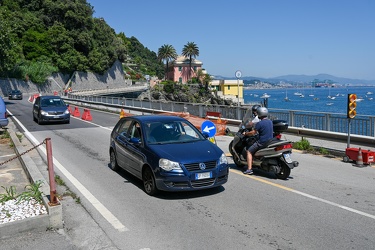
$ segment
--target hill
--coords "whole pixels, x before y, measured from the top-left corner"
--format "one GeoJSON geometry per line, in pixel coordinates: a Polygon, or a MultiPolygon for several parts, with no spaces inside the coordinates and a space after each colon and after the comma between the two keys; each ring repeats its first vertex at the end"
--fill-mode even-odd
{"type": "Polygon", "coordinates": [[[126,72],[140,78],[142,74],[136,74],[140,71],[145,74],[163,76],[164,72],[163,64],[157,60],[157,54],[144,47],[135,37],[127,38],[123,32],[118,34],[101,18],[93,18],[94,8],[85,0],[69,0],[51,1],[29,0],[8,0],[0,2],[0,32],[2,37],[0,41],[0,77],[6,77],[30,80],[34,83],[43,83],[50,74],[57,72],[71,74],[76,71],[92,72],[102,74],[113,65],[116,60],[133,67],[125,68],[126,72]]]}

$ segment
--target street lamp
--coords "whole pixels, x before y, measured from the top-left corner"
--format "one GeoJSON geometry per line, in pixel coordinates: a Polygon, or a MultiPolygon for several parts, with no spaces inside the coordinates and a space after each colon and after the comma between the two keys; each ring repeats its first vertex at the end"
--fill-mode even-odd
{"type": "Polygon", "coordinates": [[[241,78],[242,74],[243,73],[239,70],[238,69],[235,73],[235,75],[237,79],[238,94],[237,98],[238,96],[238,108],[240,105],[240,94],[239,79],[241,78]]]}

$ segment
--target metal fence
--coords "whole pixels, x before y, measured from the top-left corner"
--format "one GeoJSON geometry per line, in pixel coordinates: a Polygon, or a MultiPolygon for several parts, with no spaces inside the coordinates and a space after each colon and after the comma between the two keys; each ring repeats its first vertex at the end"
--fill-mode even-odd
{"type": "MultiPolygon", "coordinates": [[[[145,109],[176,112],[188,112],[193,115],[201,117],[205,117],[207,111],[221,112],[222,118],[230,120],[241,120],[247,110],[250,106],[233,107],[231,106],[192,103],[140,100],[132,98],[100,96],[85,96],[74,94],[69,94],[68,98],[73,100],[104,104],[108,104],[126,108],[132,107],[138,109],[145,109]]],[[[274,109],[270,108],[269,110],[271,119],[279,119],[286,120],[289,124],[289,126],[341,133],[348,133],[348,127],[349,120],[346,116],[346,114],[341,114],[317,112],[293,110],[274,109]]],[[[350,120],[350,133],[358,135],[374,137],[375,135],[375,117],[373,116],[357,115],[355,118],[350,120]]]]}

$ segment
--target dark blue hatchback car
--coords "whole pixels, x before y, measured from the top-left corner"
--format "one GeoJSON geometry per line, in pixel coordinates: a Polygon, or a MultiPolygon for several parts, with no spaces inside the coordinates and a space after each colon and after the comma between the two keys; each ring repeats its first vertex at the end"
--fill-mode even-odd
{"type": "Polygon", "coordinates": [[[188,121],[183,118],[175,116],[147,115],[125,117],[119,120],[111,133],[109,153],[110,155],[110,166],[114,171],[120,167],[143,181],[145,192],[150,195],[154,195],[158,190],[171,191],[180,191],[197,190],[211,188],[223,185],[228,180],[229,168],[227,159],[224,153],[218,146],[211,142],[196,128],[188,121]]]}

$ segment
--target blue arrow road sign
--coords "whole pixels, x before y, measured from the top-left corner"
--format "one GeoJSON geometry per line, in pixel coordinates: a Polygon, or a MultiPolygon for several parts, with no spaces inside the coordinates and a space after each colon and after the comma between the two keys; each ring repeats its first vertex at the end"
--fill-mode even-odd
{"type": "Polygon", "coordinates": [[[214,123],[208,120],[207,120],[202,123],[201,128],[203,133],[206,133],[210,136],[208,137],[212,137],[215,136],[216,132],[216,127],[214,123]]]}

